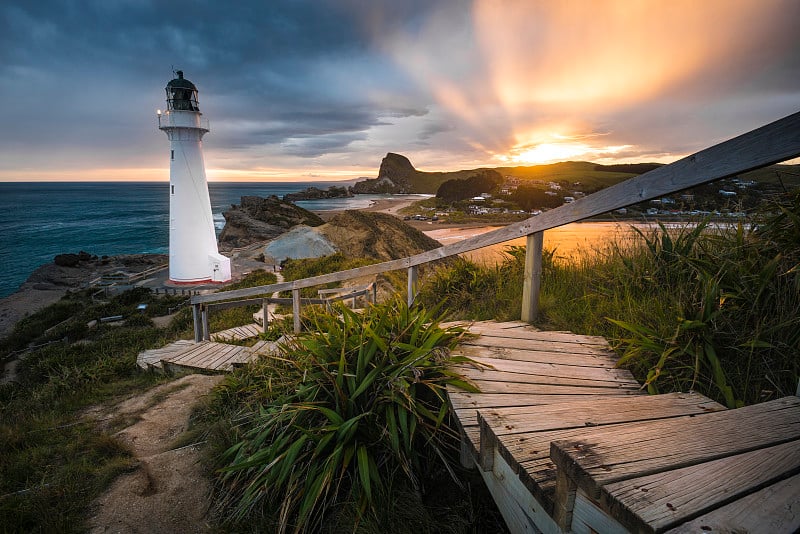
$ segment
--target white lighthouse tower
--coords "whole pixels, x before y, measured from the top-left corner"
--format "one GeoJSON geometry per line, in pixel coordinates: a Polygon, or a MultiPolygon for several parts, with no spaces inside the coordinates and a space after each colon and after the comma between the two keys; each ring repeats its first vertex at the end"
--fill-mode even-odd
{"type": "Polygon", "coordinates": [[[179,70],[176,77],[166,85],[167,109],[163,114],[158,110],[159,129],[166,133],[170,141],[170,191],[169,277],[171,282],[180,283],[226,282],[231,279],[230,259],[219,254],[210,202],[202,152],[202,136],[209,131],[208,122],[199,111],[196,85],[183,77],[183,72],[179,70]]]}

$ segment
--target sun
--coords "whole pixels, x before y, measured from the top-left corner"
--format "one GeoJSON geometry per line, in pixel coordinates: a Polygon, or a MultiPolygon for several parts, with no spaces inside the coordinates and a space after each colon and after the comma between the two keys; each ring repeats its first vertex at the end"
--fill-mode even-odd
{"type": "Polygon", "coordinates": [[[592,147],[582,143],[542,143],[532,146],[512,149],[512,153],[509,158],[512,162],[530,164],[541,164],[569,160],[593,152],[592,147]]]}

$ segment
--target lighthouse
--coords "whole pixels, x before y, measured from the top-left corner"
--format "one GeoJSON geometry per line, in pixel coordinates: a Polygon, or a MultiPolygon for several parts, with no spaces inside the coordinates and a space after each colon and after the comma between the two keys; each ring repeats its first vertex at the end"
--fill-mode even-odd
{"type": "Polygon", "coordinates": [[[169,277],[171,282],[191,284],[209,282],[225,282],[231,279],[230,258],[219,255],[202,152],[202,137],[210,131],[207,119],[202,119],[198,104],[198,91],[195,85],[183,77],[183,72],[179,70],[176,78],[168,82],[166,87],[167,107],[163,114],[158,110],[158,128],[165,132],[170,141],[170,173],[169,196],[170,200],[169,241],[169,277]]]}

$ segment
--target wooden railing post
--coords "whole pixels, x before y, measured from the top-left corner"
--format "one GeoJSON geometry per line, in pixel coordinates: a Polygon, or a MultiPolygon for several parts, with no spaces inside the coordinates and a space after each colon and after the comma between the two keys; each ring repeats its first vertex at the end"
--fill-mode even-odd
{"type": "Polygon", "coordinates": [[[527,235],[523,287],[521,315],[521,321],[531,323],[537,319],[542,268],[543,230],[532,234],[527,235]]]}
{"type": "Polygon", "coordinates": [[[408,268],[407,299],[407,303],[410,308],[413,303],[414,299],[416,295],[417,284],[418,280],[418,266],[415,265],[408,268]]]}
{"type": "Polygon", "coordinates": [[[209,314],[208,308],[204,306],[201,309],[202,335],[202,339],[206,341],[210,340],[209,314]]]}
{"type": "Polygon", "coordinates": [[[269,320],[268,316],[268,312],[269,300],[265,297],[262,301],[262,326],[265,333],[267,330],[269,320]]]}
{"type": "Polygon", "coordinates": [[[293,317],[293,321],[294,333],[300,333],[301,329],[300,315],[301,311],[300,289],[292,289],[292,299],[293,317]]]}
{"type": "Polygon", "coordinates": [[[377,282],[373,282],[372,285],[372,304],[375,305],[377,301],[377,282]]]}
{"type": "Polygon", "coordinates": [[[193,307],[193,316],[194,338],[194,342],[199,342],[203,339],[202,332],[201,307],[202,305],[196,303],[193,307]]]}

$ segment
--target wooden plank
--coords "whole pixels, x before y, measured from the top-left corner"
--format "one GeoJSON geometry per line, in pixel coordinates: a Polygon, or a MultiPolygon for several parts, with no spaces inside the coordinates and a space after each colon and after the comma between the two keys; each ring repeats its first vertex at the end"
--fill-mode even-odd
{"type": "MultiPolygon", "coordinates": [[[[485,381],[512,384],[516,383],[588,387],[627,387],[633,389],[640,389],[636,381],[610,376],[604,380],[591,378],[565,377],[555,376],[556,372],[548,374],[539,374],[516,372],[498,371],[490,369],[461,368],[457,371],[479,385],[485,381]]],[[[485,391],[482,387],[480,391],[485,391]]]]}
{"type": "Polygon", "coordinates": [[[226,350],[233,345],[222,344],[215,342],[211,342],[201,351],[196,351],[182,355],[181,357],[171,361],[174,363],[188,364],[197,367],[210,360],[216,358],[220,351],[226,350]]]}
{"type": "Polygon", "coordinates": [[[513,408],[483,409],[479,411],[481,447],[497,449],[501,455],[519,475],[525,486],[544,503],[550,504],[556,481],[555,465],[549,459],[551,442],[560,440],[589,438],[603,427],[635,429],[644,420],[649,420],[683,416],[687,414],[703,414],[711,410],[724,410],[724,407],[699,394],[668,394],[657,396],[645,396],[585,400],[537,407],[540,413],[525,413],[526,408],[513,408]]]}
{"type": "Polygon", "coordinates": [[[534,331],[538,330],[527,323],[519,321],[509,321],[503,322],[491,320],[485,321],[476,321],[470,324],[480,327],[491,328],[499,330],[528,329],[534,331]]]}
{"type": "Polygon", "coordinates": [[[629,534],[630,531],[611,517],[607,515],[588,498],[584,492],[578,491],[575,498],[574,505],[570,527],[571,534],[595,534],[599,533],[608,534],[629,534]]]}
{"type": "Polygon", "coordinates": [[[224,349],[220,349],[216,357],[207,359],[204,363],[205,367],[213,369],[217,367],[220,363],[225,362],[235,355],[240,353],[246,349],[246,347],[238,346],[229,346],[224,349]]]}
{"type": "Polygon", "coordinates": [[[526,532],[553,534],[561,534],[561,531],[550,517],[544,505],[537,501],[535,497],[529,493],[502,458],[496,457],[493,471],[479,471],[496,502],[511,533],[526,532]]]}
{"type": "Polygon", "coordinates": [[[800,397],[787,397],[739,409],[637,424],[633,427],[627,424],[617,428],[595,429],[591,436],[553,442],[551,448],[551,457],[558,466],[593,498],[599,497],[601,486],[627,479],[680,468],[793,440],[800,439],[800,397]]]}
{"type": "Polygon", "coordinates": [[[603,394],[607,392],[614,392],[627,391],[633,394],[638,393],[638,387],[622,385],[605,386],[601,385],[591,386],[559,385],[553,385],[549,383],[544,383],[530,382],[532,383],[518,382],[514,383],[484,380],[479,380],[476,383],[482,393],[525,394],[533,394],[537,395],[550,394],[603,394]]]}
{"type": "Polygon", "coordinates": [[[205,361],[202,366],[209,369],[217,369],[227,363],[233,358],[245,350],[245,347],[237,346],[230,346],[230,349],[221,349],[216,357],[205,361]]]}
{"type": "Polygon", "coordinates": [[[213,350],[212,342],[208,341],[203,341],[198,343],[186,350],[173,355],[169,357],[164,359],[165,362],[170,362],[179,360],[185,358],[191,358],[197,354],[202,354],[208,351],[213,350]]]}
{"type": "Polygon", "coordinates": [[[771,534],[791,534],[800,531],[800,475],[796,475],[777,483],[670,530],[667,534],[685,534],[701,532],[731,533],[736,532],[767,532],[771,534]]]}
{"type": "Polygon", "coordinates": [[[489,371],[504,373],[509,375],[522,374],[531,374],[567,378],[579,378],[585,380],[610,381],[632,383],[635,379],[629,370],[610,367],[584,367],[552,362],[525,362],[480,356],[472,358],[484,367],[475,368],[467,365],[457,366],[458,370],[489,371]]]}
{"type": "Polygon", "coordinates": [[[242,298],[270,294],[276,291],[292,290],[373,275],[395,270],[404,269],[543,231],[640,202],[645,201],[701,184],[738,174],[800,156],[800,112],[798,112],[659,168],[523,221],[458,242],[412,256],[339,272],[293,281],[192,297],[192,304],[214,302],[234,298],[242,298]]]}
{"type": "Polygon", "coordinates": [[[452,387],[448,387],[448,395],[451,405],[456,409],[473,409],[498,407],[537,406],[543,404],[566,402],[577,400],[587,400],[605,398],[612,396],[627,397],[641,393],[638,391],[622,391],[612,390],[599,393],[591,393],[583,390],[570,394],[516,394],[512,395],[504,394],[474,393],[465,392],[452,387]]]}
{"type": "Polygon", "coordinates": [[[800,440],[786,443],[683,468],[606,485],[601,500],[612,515],[633,530],[653,530],[657,532],[679,525],[688,519],[710,511],[796,473],[800,473],[800,440]]]}
{"type": "Polygon", "coordinates": [[[661,395],[644,395],[631,398],[613,398],[597,400],[571,402],[532,407],[498,408],[483,409],[479,411],[480,424],[488,426],[496,436],[521,433],[576,428],[593,427],[615,423],[664,419],[692,414],[699,414],[725,410],[724,406],[700,394],[694,393],[673,393],[661,395]]]}
{"type": "Polygon", "coordinates": [[[602,349],[609,350],[608,342],[602,336],[592,336],[580,335],[569,332],[557,331],[548,331],[538,330],[525,323],[525,327],[515,328],[495,328],[491,326],[475,324],[469,327],[469,331],[476,334],[489,337],[502,337],[522,339],[533,339],[545,341],[552,341],[566,343],[572,343],[595,346],[602,349]]]}
{"type": "Polygon", "coordinates": [[[581,367],[590,367],[613,368],[616,362],[616,358],[604,353],[586,354],[576,354],[568,352],[555,352],[544,350],[523,350],[484,346],[474,346],[460,345],[452,351],[454,354],[461,355],[476,359],[487,357],[491,358],[524,362],[550,363],[562,365],[569,365],[581,367]]]}
{"type": "Polygon", "coordinates": [[[535,351],[540,350],[550,352],[559,352],[573,354],[582,354],[608,356],[614,356],[611,352],[599,349],[595,346],[582,344],[532,339],[521,339],[501,337],[495,337],[483,335],[477,338],[464,340],[461,345],[484,347],[492,347],[535,351]]]}

